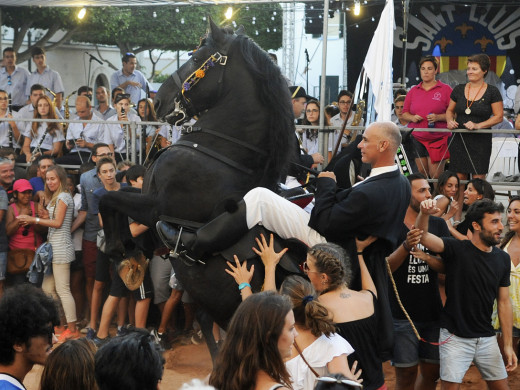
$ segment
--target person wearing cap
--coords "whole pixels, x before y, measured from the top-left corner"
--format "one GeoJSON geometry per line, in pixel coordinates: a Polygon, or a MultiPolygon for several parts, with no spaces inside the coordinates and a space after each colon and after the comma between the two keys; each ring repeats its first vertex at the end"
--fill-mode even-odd
{"type": "MultiPolygon", "coordinates": [[[[29,181],[24,179],[19,179],[13,183],[13,196],[14,202],[8,206],[6,217],[5,230],[8,240],[8,247],[9,251],[20,250],[27,250],[34,251],[42,243],[42,239],[39,233],[43,233],[45,229],[42,229],[40,225],[25,225],[16,218],[20,215],[39,216],[39,204],[32,201],[33,188],[29,181]]],[[[24,274],[18,275],[11,275],[10,282],[16,284],[24,283],[26,279],[24,274]]]]}
{"type": "MultiPolygon", "coordinates": [[[[307,100],[312,97],[307,95],[305,89],[299,86],[291,86],[289,89],[291,96],[294,116],[296,120],[302,115],[305,109],[307,100]]],[[[323,156],[319,153],[316,153],[309,155],[302,149],[300,139],[296,133],[296,140],[298,144],[297,150],[299,150],[299,155],[293,160],[298,164],[309,169],[314,164],[320,164],[324,162],[323,156]]],[[[285,185],[290,188],[296,187],[300,185],[299,180],[304,180],[307,174],[307,171],[299,167],[293,166],[292,163],[289,169],[289,174],[286,179],[285,185]]]]}
{"type": "Polygon", "coordinates": [[[125,93],[130,94],[130,100],[132,104],[137,104],[141,97],[141,90],[145,92],[151,90],[150,85],[145,76],[138,70],[136,70],[137,62],[135,54],[131,53],[126,53],[122,58],[122,69],[113,74],[110,81],[112,88],[119,87],[124,89],[125,93]]]}

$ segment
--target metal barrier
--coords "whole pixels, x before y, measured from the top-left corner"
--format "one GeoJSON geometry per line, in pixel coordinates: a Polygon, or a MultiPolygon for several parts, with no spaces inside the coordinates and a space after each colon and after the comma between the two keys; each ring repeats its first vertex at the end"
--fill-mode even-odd
{"type": "MultiPolygon", "coordinates": [[[[155,126],[158,128],[166,124],[170,127],[170,125],[164,122],[125,121],[86,120],[72,119],[31,119],[12,117],[14,118],[0,118],[0,122],[31,122],[68,123],[83,123],[92,124],[115,125],[124,125],[123,133],[125,141],[127,159],[135,163],[143,164],[145,156],[144,157],[142,151],[146,149],[146,137],[143,138],[141,132],[142,126],[155,126]]],[[[68,166],[62,165],[65,167],[78,168],[75,166],[68,166]]],[[[66,131],[63,131],[65,139],[66,139],[66,131]]],[[[19,163],[22,166],[27,166],[27,164],[19,163]]],[[[104,142],[103,140],[99,140],[99,142],[104,142]]],[[[19,145],[20,149],[23,145],[19,145]]]]}

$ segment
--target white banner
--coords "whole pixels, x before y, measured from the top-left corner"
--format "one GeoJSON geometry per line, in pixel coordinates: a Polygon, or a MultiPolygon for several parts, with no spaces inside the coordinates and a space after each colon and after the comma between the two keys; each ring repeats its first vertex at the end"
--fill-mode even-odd
{"type": "Polygon", "coordinates": [[[375,100],[374,107],[377,113],[377,121],[391,121],[391,109],[393,101],[393,92],[392,87],[393,83],[392,76],[393,40],[395,27],[394,12],[394,5],[393,0],[387,0],[378,25],[376,29],[363,65],[366,73],[370,81],[375,100]]]}

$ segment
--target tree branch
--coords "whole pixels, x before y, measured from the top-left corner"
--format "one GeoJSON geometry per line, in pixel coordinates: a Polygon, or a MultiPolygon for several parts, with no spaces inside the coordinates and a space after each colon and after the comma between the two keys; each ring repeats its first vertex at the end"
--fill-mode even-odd
{"type": "MultiPolygon", "coordinates": [[[[32,22],[28,21],[29,22],[24,22],[20,28],[18,29],[14,28],[14,36],[13,45],[14,51],[18,53],[18,51],[22,44],[25,36],[30,28],[32,24],[32,22]]],[[[21,54],[20,55],[19,53],[18,58],[21,62],[23,59],[21,59],[21,54]]]]}
{"type": "Polygon", "coordinates": [[[119,68],[114,65],[108,60],[104,58],[99,50],[99,48],[97,44],[95,45],[96,51],[99,57],[102,61],[106,62],[109,67],[117,71],[118,69],[119,68]]]}

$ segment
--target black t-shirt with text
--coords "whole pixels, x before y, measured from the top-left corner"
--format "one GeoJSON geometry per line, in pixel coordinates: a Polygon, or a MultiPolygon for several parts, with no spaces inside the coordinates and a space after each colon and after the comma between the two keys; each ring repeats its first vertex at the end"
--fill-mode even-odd
{"type": "MultiPolygon", "coordinates": [[[[437,272],[433,271],[424,261],[414,257],[410,254],[403,262],[399,268],[393,272],[393,277],[395,281],[399,295],[404,307],[413,321],[420,322],[426,322],[439,321],[442,304],[438,287],[438,279],[437,272]]],[[[429,232],[439,237],[449,237],[451,236],[445,221],[441,218],[435,217],[430,217],[429,226],[429,232]]],[[[402,310],[398,304],[392,285],[389,284],[389,294],[392,316],[394,319],[405,320],[406,318],[402,310]]],[[[399,241],[404,241],[409,230],[404,223],[399,241]]],[[[418,248],[430,254],[436,255],[419,244],[418,248]]]]}

